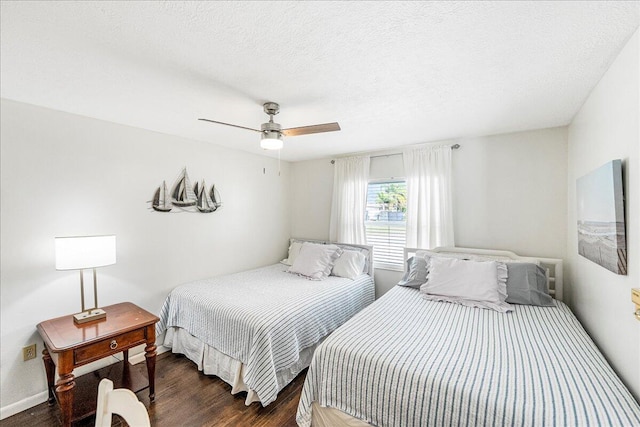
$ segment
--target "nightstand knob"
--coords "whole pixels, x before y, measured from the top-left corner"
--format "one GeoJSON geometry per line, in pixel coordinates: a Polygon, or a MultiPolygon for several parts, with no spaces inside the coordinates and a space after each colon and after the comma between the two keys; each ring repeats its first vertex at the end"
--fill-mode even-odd
{"type": "Polygon", "coordinates": [[[110,347],[112,350],[117,348],[118,344],[116,341],[117,340],[112,340],[110,344],[110,347]]]}

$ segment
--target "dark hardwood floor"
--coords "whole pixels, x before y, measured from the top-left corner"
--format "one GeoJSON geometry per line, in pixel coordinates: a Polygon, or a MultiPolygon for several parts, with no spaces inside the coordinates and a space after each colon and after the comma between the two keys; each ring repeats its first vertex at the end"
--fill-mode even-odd
{"type": "MultiPolygon", "coordinates": [[[[258,403],[254,403],[247,407],[244,403],[246,393],[230,394],[231,387],[216,377],[202,374],[192,362],[183,356],[166,353],[158,356],[156,370],[156,398],[154,403],[150,404],[147,389],[136,394],[148,409],[152,427],[197,426],[254,426],[258,427],[285,426],[296,426],[295,415],[306,373],[306,369],[294,381],[281,391],[276,401],[264,408],[258,403]]],[[[56,426],[61,425],[59,409],[57,405],[49,406],[46,402],[1,421],[0,427],[45,426],[56,426]]],[[[90,417],[80,422],[74,423],[74,427],[84,427],[93,426],[95,421],[94,417],[90,417]]],[[[115,416],[113,426],[123,426],[127,424],[115,416]]],[[[145,371],[145,363],[140,363],[131,367],[145,371]]]]}

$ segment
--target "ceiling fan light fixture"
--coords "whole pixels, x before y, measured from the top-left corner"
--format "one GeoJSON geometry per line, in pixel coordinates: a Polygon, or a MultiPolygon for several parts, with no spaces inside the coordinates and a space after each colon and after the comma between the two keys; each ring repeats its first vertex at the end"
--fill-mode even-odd
{"type": "Polygon", "coordinates": [[[283,142],[281,134],[278,132],[270,131],[266,131],[268,132],[263,132],[261,136],[261,140],[260,144],[261,148],[268,150],[279,150],[283,148],[283,142]]]}
{"type": "Polygon", "coordinates": [[[279,150],[283,148],[283,136],[290,137],[313,134],[337,131],[342,130],[337,122],[336,122],[282,129],[281,125],[273,121],[273,117],[279,113],[279,105],[274,102],[267,102],[263,104],[263,110],[269,117],[269,121],[262,124],[260,130],[253,128],[218,121],[204,118],[200,118],[199,120],[261,133],[261,140],[260,145],[262,149],[269,150],[279,150]]]}

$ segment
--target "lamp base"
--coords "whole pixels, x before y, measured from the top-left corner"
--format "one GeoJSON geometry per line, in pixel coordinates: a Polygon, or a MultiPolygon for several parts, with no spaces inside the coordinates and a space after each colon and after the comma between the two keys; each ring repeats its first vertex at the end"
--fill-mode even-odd
{"type": "Polygon", "coordinates": [[[103,310],[98,308],[94,308],[74,315],[74,323],[81,324],[102,319],[106,318],[106,312],[103,310]]]}

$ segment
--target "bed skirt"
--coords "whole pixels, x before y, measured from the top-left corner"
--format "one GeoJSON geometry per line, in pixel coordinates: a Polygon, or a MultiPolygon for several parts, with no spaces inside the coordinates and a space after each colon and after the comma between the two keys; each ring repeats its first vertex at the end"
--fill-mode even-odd
{"type": "Polygon", "coordinates": [[[321,406],[316,402],[312,403],[311,423],[313,427],[370,427],[370,424],[334,408],[321,406]]]}
{"type": "MultiPolygon", "coordinates": [[[[245,405],[249,406],[253,402],[262,402],[257,393],[244,383],[244,363],[227,355],[208,345],[181,328],[173,327],[167,329],[163,343],[165,347],[171,348],[172,352],[182,354],[195,363],[198,369],[207,375],[215,375],[231,386],[231,394],[247,391],[245,405]]],[[[279,391],[287,385],[303,370],[309,366],[315,349],[323,340],[315,345],[302,350],[299,354],[299,360],[292,366],[276,372],[279,391]]]]}

